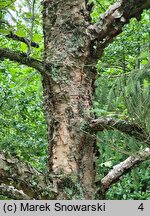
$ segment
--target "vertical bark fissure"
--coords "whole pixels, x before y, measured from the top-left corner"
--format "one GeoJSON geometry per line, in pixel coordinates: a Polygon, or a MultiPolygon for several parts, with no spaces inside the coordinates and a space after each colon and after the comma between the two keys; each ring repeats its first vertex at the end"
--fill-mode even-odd
{"type": "Polygon", "coordinates": [[[91,135],[84,132],[84,122],[90,118],[90,111],[92,104],[92,93],[93,89],[92,84],[95,77],[89,67],[85,67],[86,63],[90,57],[90,41],[85,32],[86,26],[81,11],[84,5],[84,0],[45,0],[43,3],[43,13],[44,35],[45,50],[44,61],[46,65],[51,65],[51,71],[48,71],[49,75],[43,76],[43,84],[45,99],[45,108],[48,127],[49,157],[49,167],[52,172],[56,174],[64,173],[65,175],[76,174],[80,179],[82,183],[81,186],[84,191],[84,195],[86,199],[94,198],[94,183],[95,173],[93,165],[93,146],[95,141],[91,135]]]}

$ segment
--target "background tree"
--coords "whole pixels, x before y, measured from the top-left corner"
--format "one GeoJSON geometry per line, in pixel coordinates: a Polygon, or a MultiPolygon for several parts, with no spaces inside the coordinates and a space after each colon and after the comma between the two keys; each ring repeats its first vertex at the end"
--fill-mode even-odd
{"type": "MultiPolygon", "coordinates": [[[[96,135],[97,131],[116,129],[133,137],[149,145],[148,110],[148,98],[149,94],[148,65],[141,66],[141,59],[148,58],[146,53],[142,53],[143,46],[140,34],[133,39],[138,43],[132,48],[137,47],[136,56],[129,45],[132,54],[128,55],[128,49],[122,36],[117,47],[121,54],[119,58],[108,54],[114,50],[109,46],[103,58],[97,63],[98,73],[95,66],[98,60],[102,56],[104,49],[112,40],[116,36],[122,32],[124,24],[128,23],[133,16],[139,20],[143,9],[149,8],[150,4],[147,0],[140,1],[136,0],[129,2],[125,0],[116,2],[107,10],[109,5],[106,0],[104,4],[94,0],[95,6],[82,0],[66,1],[46,0],[42,2],[44,42],[44,48],[42,44],[41,23],[42,17],[39,18],[39,2],[25,0],[21,2],[16,1],[10,2],[1,1],[1,37],[2,41],[0,51],[2,70],[1,107],[4,112],[7,107],[13,109],[14,117],[10,119],[11,112],[4,113],[1,117],[3,128],[1,142],[1,148],[6,151],[1,153],[1,165],[0,170],[1,182],[0,193],[9,197],[19,199],[82,199],[105,198],[105,193],[114,182],[118,181],[123,174],[137,164],[149,158],[150,149],[144,145],[142,149],[137,147],[130,155],[123,137],[116,148],[117,150],[121,145],[121,152],[129,155],[126,161],[124,156],[115,158],[114,163],[122,162],[113,168],[112,158],[107,162],[107,158],[113,153],[110,147],[111,132],[104,132],[97,141],[101,146],[101,151],[106,150],[97,160],[96,135]],[[109,63],[109,76],[117,76],[126,77],[127,72],[134,70],[129,79],[120,79],[119,86],[108,76],[108,85],[104,86],[105,76],[97,77],[99,73],[107,74],[106,64],[109,63]],[[47,143],[45,135],[45,122],[41,113],[42,101],[40,79],[34,69],[40,72],[41,76],[44,95],[44,103],[48,134],[48,153],[45,147],[47,143]],[[42,173],[36,170],[29,165],[19,160],[29,161],[32,166],[40,168],[42,173]],[[97,84],[94,108],[91,107],[95,90],[95,80],[97,84]],[[30,67],[26,68],[3,59],[8,59],[30,67]],[[46,153],[48,157],[48,169],[44,169],[46,165],[46,153]],[[139,70],[136,80],[132,76],[139,70]],[[146,106],[134,106],[145,102],[146,106]],[[9,156],[9,152],[20,158],[9,156]],[[91,19],[92,5],[94,10],[91,19]],[[144,70],[145,79],[141,74],[144,70]],[[101,15],[98,15],[105,10],[107,11],[101,15]],[[122,118],[117,120],[111,117],[122,118]],[[101,118],[95,119],[99,114],[101,118]],[[99,142],[102,136],[103,141],[99,142]],[[15,42],[10,42],[11,38],[15,42]],[[18,83],[17,87],[13,83],[18,83]],[[102,87],[107,87],[105,91],[102,87]],[[107,93],[108,97],[103,97],[107,93]],[[122,86],[125,87],[119,91],[122,86]],[[102,177],[108,171],[107,175],[102,177]]],[[[135,27],[141,29],[140,25],[135,21],[135,27]]]]}

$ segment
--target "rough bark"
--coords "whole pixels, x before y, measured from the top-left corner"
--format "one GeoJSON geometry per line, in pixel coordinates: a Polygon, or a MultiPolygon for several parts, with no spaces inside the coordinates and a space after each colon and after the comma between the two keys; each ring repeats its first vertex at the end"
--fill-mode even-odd
{"type": "Polygon", "coordinates": [[[88,113],[92,106],[92,96],[94,89],[93,83],[94,83],[96,76],[95,70],[88,65],[94,63],[98,56],[97,52],[98,50],[102,53],[104,48],[115,36],[121,32],[124,24],[129,22],[130,17],[140,18],[139,17],[144,8],[148,8],[150,5],[149,1],[141,1],[137,0],[128,2],[127,0],[120,0],[115,4],[101,17],[101,21],[94,25],[90,25],[87,29],[87,23],[84,19],[83,12],[86,1],[80,0],[65,1],[61,0],[43,0],[43,13],[44,35],[45,54],[43,60],[46,65],[52,65],[51,70],[47,70],[46,74],[43,78],[43,86],[45,98],[45,106],[48,129],[49,153],[49,170],[56,174],[64,173],[65,175],[75,174],[79,177],[84,193],[85,199],[92,199],[94,196],[95,188],[93,187],[95,175],[93,154],[95,141],[92,135],[84,132],[84,123],[92,117],[88,113]],[[96,49],[93,49],[93,45],[97,45],[96,49]]]}
{"type": "MultiPolygon", "coordinates": [[[[66,187],[74,186],[74,182],[70,182],[70,179],[66,177],[61,179],[58,183],[56,176],[52,176],[49,179],[49,176],[44,174],[44,175],[25,163],[12,156],[0,153],[0,194],[16,200],[19,199],[25,200],[34,199],[51,199],[62,198],[62,196],[58,197],[58,189],[62,188],[62,192],[64,189],[64,184],[62,180],[66,182],[65,188],[66,187]],[[54,179],[52,184],[51,178],[54,179]]],[[[97,182],[99,188],[96,194],[98,199],[104,198],[106,192],[111,186],[113,184],[120,180],[121,176],[130,171],[134,166],[143,162],[150,158],[150,148],[145,149],[138,152],[134,155],[127,158],[126,160],[115,166],[113,168],[100,182],[97,182]]],[[[80,193],[77,187],[75,193],[80,193]]]]}
{"type": "Polygon", "coordinates": [[[88,135],[81,130],[81,127],[87,119],[86,112],[92,107],[92,88],[93,80],[92,75],[95,80],[95,75],[87,67],[85,71],[86,64],[90,59],[90,41],[85,32],[86,28],[84,20],[81,11],[84,5],[84,0],[78,0],[66,1],[58,0],[43,0],[44,37],[45,49],[44,62],[48,65],[53,65],[52,69],[48,71],[49,75],[43,76],[43,86],[45,98],[45,108],[47,116],[46,116],[48,127],[49,153],[49,169],[56,174],[60,174],[62,171],[65,175],[70,174],[77,175],[80,179],[82,183],[81,183],[86,199],[94,198],[94,183],[95,173],[93,163],[93,148],[95,141],[90,135],[88,135]]]}
{"type": "Polygon", "coordinates": [[[109,118],[111,117],[100,117],[102,118],[95,119],[90,121],[89,126],[90,130],[95,131],[112,130],[117,130],[126,134],[134,137],[138,140],[143,142],[149,145],[150,143],[150,135],[146,132],[138,125],[133,123],[129,123],[124,120],[109,118]]]}
{"type": "Polygon", "coordinates": [[[6,197],[17,200],[29,200],[31,199],[28,195],[24,194],[25,193],[21,190],[18,190],[13,187],[14,186],[10,186],[3,184],[1,184],[0,187],[0,194],[4,196],[8,196],[6,197]]]}
{"type": "Polygon", "coordinates": [[[138,20],[141,18],[141,13],[142,13],[144,9],[146,9],[150,8],[150,1],[148,0],[118,0],[117,2],[110,6],[110,7],[104,14],[100,15],[99,22],[93,25],[93,24],[89,25],[87,32],[93,42],[93,45],[95,45],[95,49],[93,49],[93,57],[95,58],[99,58],[103,53],[104,49],[113,39],[115,37],[122,32],[123,26],[128,23],[129,23],[130,19],[134,17],[138,20]]]}
{"type": "Polygon", "coordinates": [[[0,184],[5,184],[6,186],[1,187],[0,191],[4,193],[4,188],[7,195],[10,196],[12,192],[12,189],[10,190],[9,186],[13,185],[17,190],[22,190],[25,195],[30,197],[30,199],[54,199],[55,192],[53,190],[53,186],[50,180],[50,177],[39,172],[34,168],[33,168],[28,164],[24,162],[22,162],[18,159],[2,153],[0,153],[0,184]]]}
{"type": "Polygon", "coordinates": [[[118,163],[115,167],[114,165],[113,169],[101,180],[102,188],[105,192],[106,191],[108,190],[110,186],[119,180],[120,180],[121,176],[122,176],[126,173],[130,171],[134,166],[140,163],[149,159],[150,159],[150,148],[146,148],[146,149],[140,151],[134,155],[129,157],[124,161],[119,164],[118,163]]]}

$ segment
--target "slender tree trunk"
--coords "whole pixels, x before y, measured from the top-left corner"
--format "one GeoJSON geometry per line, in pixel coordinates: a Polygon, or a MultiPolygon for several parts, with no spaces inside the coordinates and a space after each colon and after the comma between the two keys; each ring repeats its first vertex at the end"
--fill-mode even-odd
{"type": "MultiPolygon", "coordinates": [[[[51,67],[51,70],[47,70],[47,74],[43,75],[43,85],[45,101],[45,109],[48,128],[49,158],[49,170],[54,174],[67,176],[71,179],[76,179],[82,188],[83,198],[88,199],[93,199],[95,191],[94,184],[95,179],[94,160],[94,150],[95,140],[92,135],[85,132],[84,129],[86,121],[91,118],[90,111],[92,105],[93,83],[95,79],[95,74],[88,65],[92,60],[90,56],[90,41],[85,32],[87,27],[81,10],[84,8],[84,0],[44,0],[43,5],[44,42],[45,48],[44,62],[51,67]]],[[[60,178],[56,182],[59,195],[58,198],[67,198],[63,190],[60,194],[59,187],[60,178]]],[[[61,185],[66,184],[61,179],[61,185]]]]}

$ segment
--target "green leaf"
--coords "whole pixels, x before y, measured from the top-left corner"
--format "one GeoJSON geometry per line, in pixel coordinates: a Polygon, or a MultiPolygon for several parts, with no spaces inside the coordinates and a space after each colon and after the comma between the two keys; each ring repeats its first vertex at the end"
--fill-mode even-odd
{"type": "Polygon", "coordinates": [[[20,28],[15,32],[16,34],[17,35],[21,37],[25,37],[26,36],[26,32],[21,28],[20,28]]]}
{"type": "Polygon", "coordinates": [[[41,35],[39,34],[34,34],[33,39],[33,41],[40,42],[41,40],[41,35]]]}
{"type": "Polygon", "coordinates": [[[5,35],[9,34],[9,31],[5,29],[0,28],[2,29],[0,29],[0,34],[5,35]]]}
{"type": "Polygon", "coordinates": [[[21,48],[22,52],[26,52],[27,50],[27,45],[25,43],[21,43],[21,48]]]}

